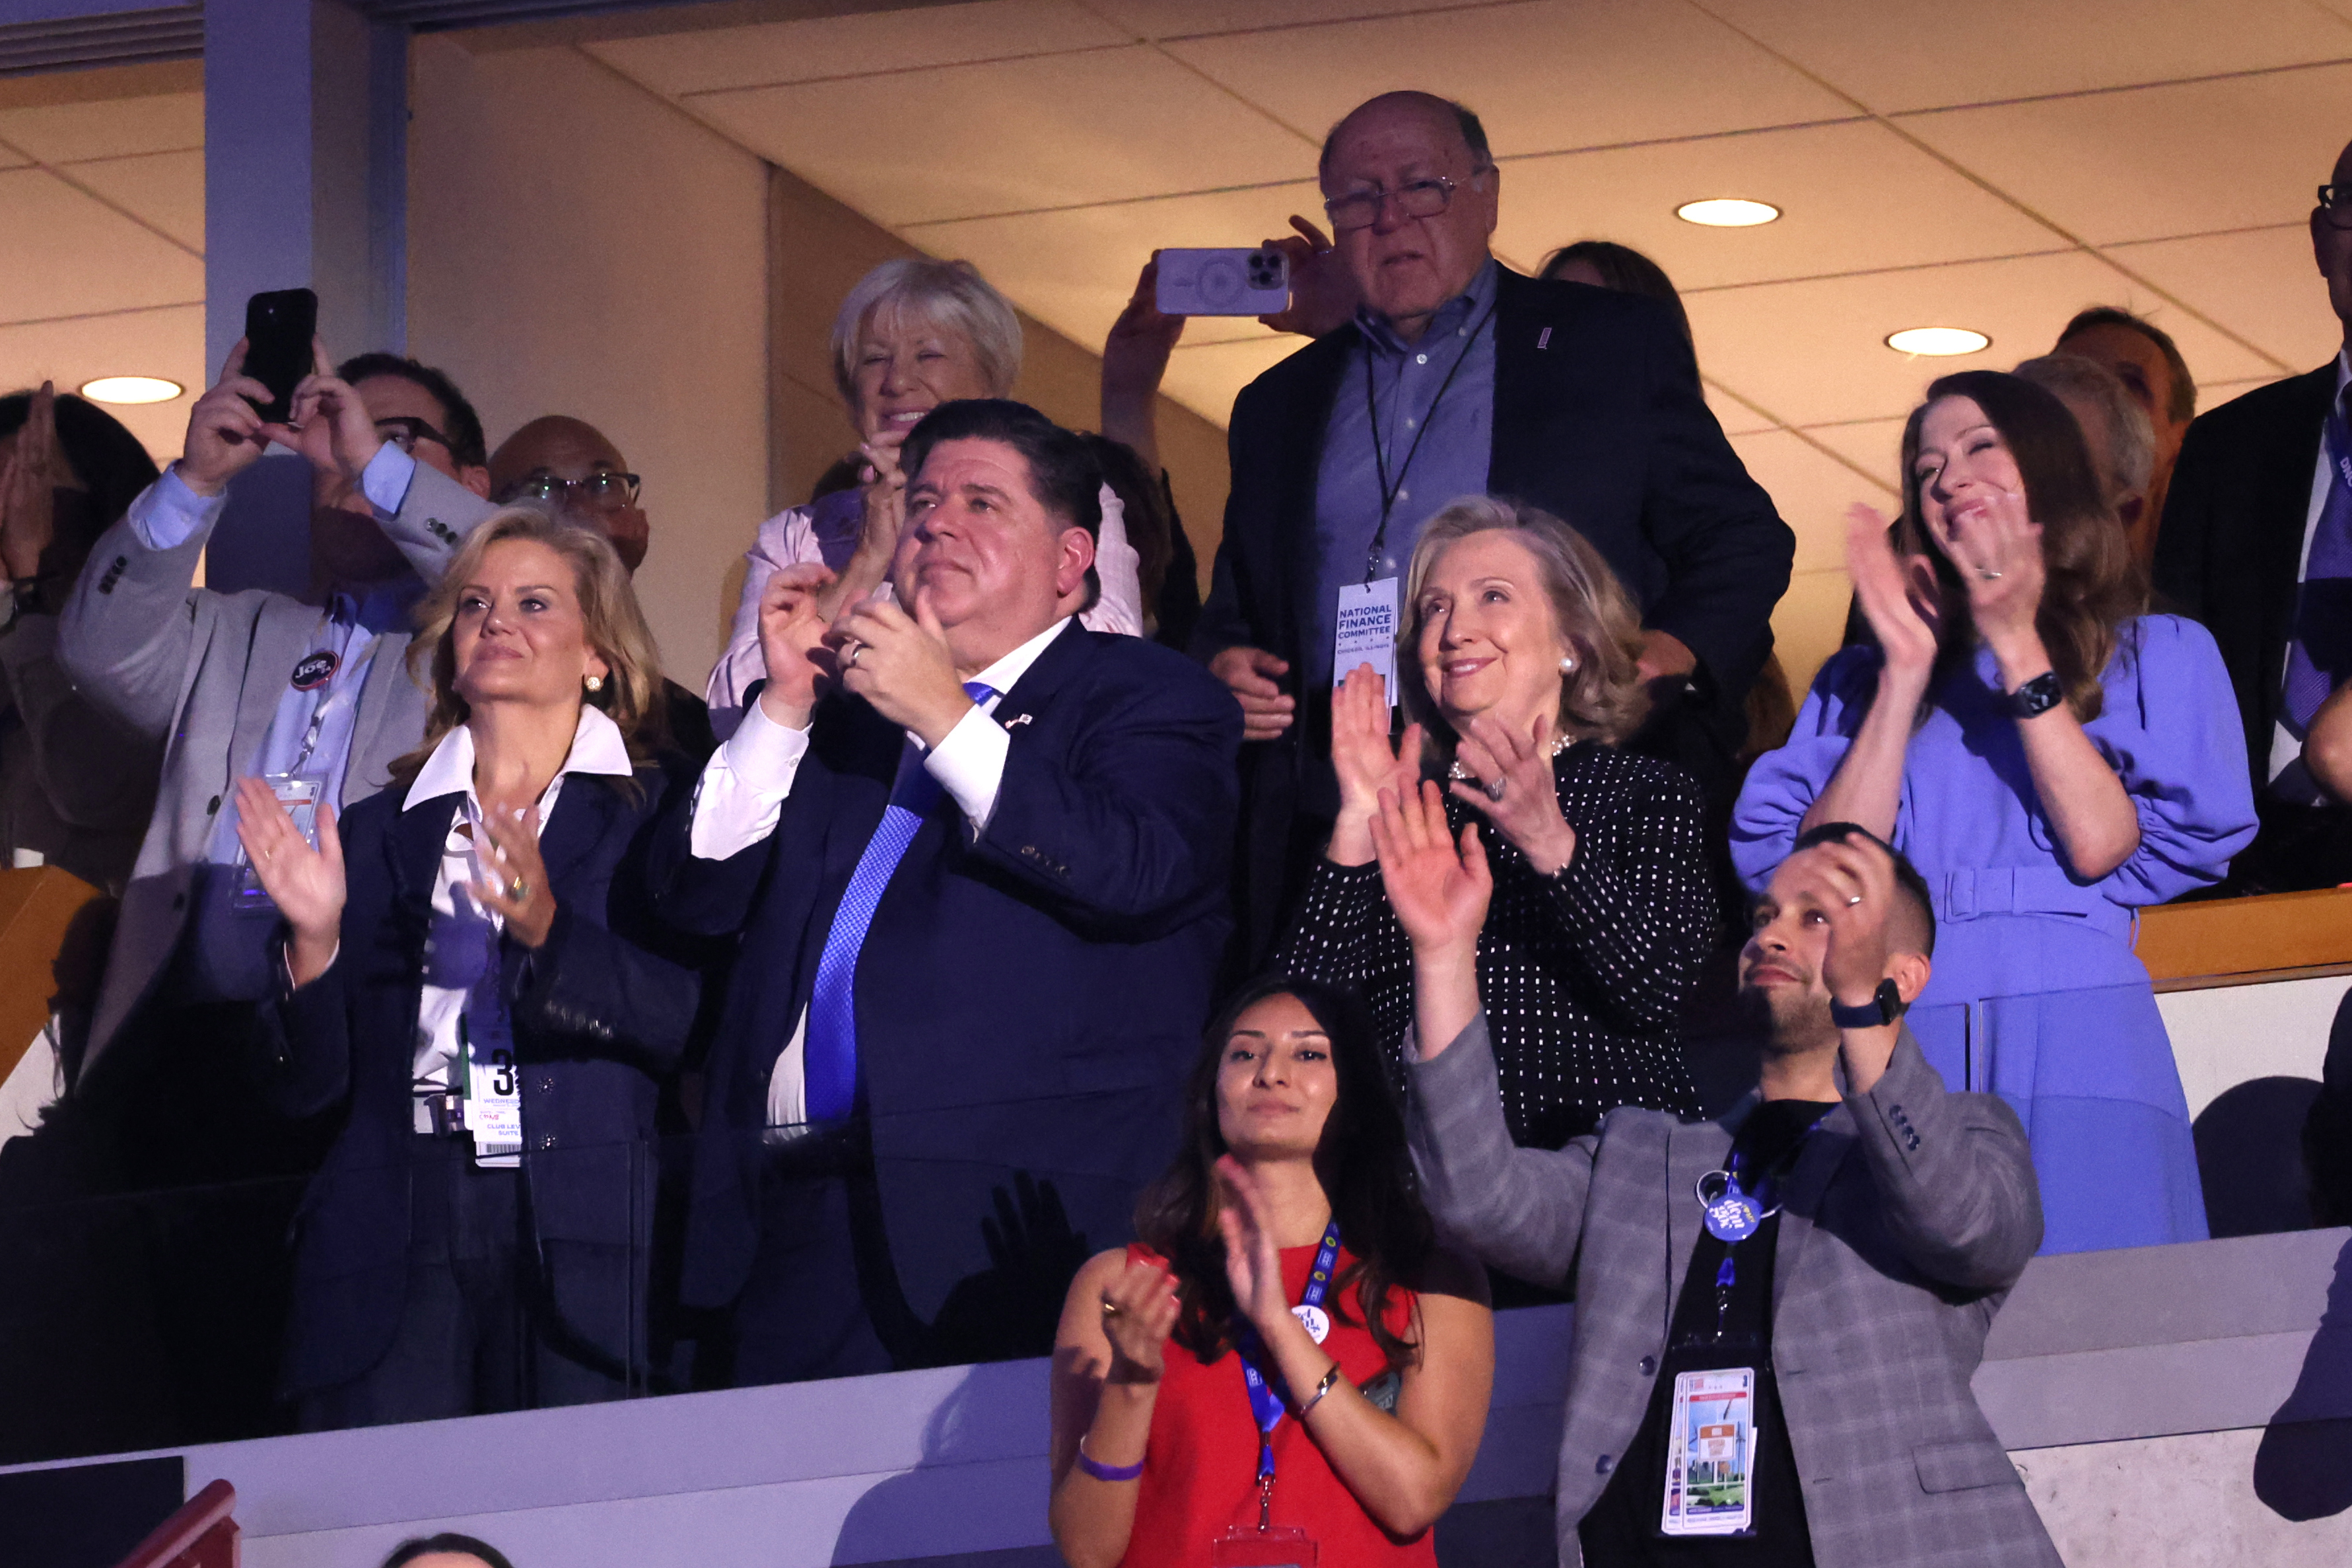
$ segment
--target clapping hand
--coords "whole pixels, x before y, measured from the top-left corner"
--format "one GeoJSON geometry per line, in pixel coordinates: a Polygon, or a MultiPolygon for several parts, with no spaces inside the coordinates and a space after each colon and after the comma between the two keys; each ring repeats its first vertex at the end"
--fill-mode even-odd
{"type": "Polygon", "coordinates": [[[33,395],[5,468],[0,470],[0,561],[10,579],[20,582],[40,576],[43,559],[55,538],[57,491],[73,486],[74,476],[57,446],[54,384],[46,381],[33,395]]]}
{"type": "Polygon", "coordinates": [[[1462,727],[1456,758],[1478,783],[1452,782],[1452,793],[1486,816],[1496,831],[1520,850],[1538,874],[1549,876],[1565,868],[1573,858],[1578,838],[1560,810],[1553,768],[1549,722],[1539,715],[1525,734],[1486,713],[1471,716],[1462,727]]]}
{"type": "Polygon", "coordinates": [[[1417,960],[1426,954],[1474,952],[1492,893],[1492,876],[1475,822],[1465,824],[1457,845],[1446,819],[1443,795],[1433,779],[1401,795],[1384,789],[1371,829],[1386,895],[1413,946],[1417,960]]]}
{"type": "Polygon", "coordinates": [[[1360,298],[1355,274],[1337,255],[1332,241],[1308,218],[1295,214],[1288,220],[1296,234],[1265,241],[1265,245],[1281,251],[1288,257],[1291,298],[1286,308],[1257,319],[1271,329],[1318,338],[1347,323],[1354,315],[1360,298]]]}
{"type": "Polygon", "coordinates": [[[1332,715],[1332,760],[1339,782],[1340,803],[1328,855],[1336,863],[1359,866],[1374,857],[1370,828],[1383,789],[1402,795],[1412,792],[1419,782],[1423,732],[1418,724],[1407,727],[1401,746],[1390,741],[1390,709],[1382,679],[1368,663],[1350,672],[1334,694],[1332,715]]]}
{"type": "Polygon", "coordinates": [[[1166,1345],[1181,1311],[1172,1276],[1158,1263],[1139,1260],[1129,1262],[1117,1281],[1102,1293],[1103,1331],[1113,1353],[1106,1381],[1112,1383],[1150,1384],[1158,1382],[1164,1372],[1166,1345]]]}
{"type": "Polygon", "coordinates": [[[2024,496],[2016,491],[1996,489],[1972,494],[1965,503],[1927,521],[1936,541],[1958,571],[1966,586],[1972,621],[1989,642],[1998,645],[2004,636],[2032,632],[2041,602],[2045,578],[2041,526],[2032,519],[2024,496]]]}
{"type": "Polygon", "coordinates": [[[1223,1239],[1226,1275],[1236,1306],[1265,1339],[1274,1337],[1286,1321],[1296,1326],[1283,1281],[1279,1251],[1265,1220],[1264,1195],[1255,1176],[1229,1154],[1218,1157],[1213,1174],[1219,1198],[1218,1224],[1223,1239]]]}
{"type": "Polygon", "coordinates": [[[1913,684],[1923,691],[1937,655],[1937,631],[1920,602],[1934,603],[1933,572],[1922,557],[1898,559],[1890,541],[1888,520],[1867,505],[1857,504],[1849,509],[1846,555],[1849,576],[1863,612],[1883,652],[1888,678],[1913,684]]]}
{"type": "Polygon", "coordinates": [[[826,640],[835,646],[840,682],[850,692],[866,698],[886,718],[920,737],[926,746],[935,747],[973,706],[959,679],[943,628],[931,609],[928,589],[917,589],[912,614],[878,592],[851,606],[835,622],[826,640]]]}
{"type": "Polygon", "coordinates": [[[490,842],[475,846],[481,878],[470,886],[475,899],[484,909],[501,917],[507,933],[526,948],[537,949],[546,942],[558,907],[551,894],[539,845],[539,823],[536,807],[485,805],[480,824],[490,842]]]}
{"type": "Polygon", "coordinates": [[[333,808],[322,800],[317,806],[318,846],[314,849],[304,838],[270,787],[258,778],[244,778],[236,785],[237,833],[260,884],[293,932],[288,956],[292,979],[298,987],[309,983],[328,967],[337,948],[346,889],[342,853],[333,808]]]}
{"type": "MultiPolygon", "coordinates": [[[[1822,842],[1792,858],[1775,884],[1800,908],[1809,904],[1818,911],[1829,931],[1820,972],[1832,998],[1849,1008],[1867,1005],[1890,970],[1889,917],[1898,892],[1892,856],[1874,841],[1852,837],[1822,842]]],[[[1897,1038],[1894,1030],[1883,1029],[1844,1032],[1843,1054],[1850,1092],[1867,1092],[1885,1071],[1897,1038]]]]}
{"type": "Polygon", "coordinates": [[[835,581],[835,572],[819,563],[810,562],[779,568],[769,579],[761,592],[758,619],[766,680],[759,697],[761,709],[769,719],[788,729],[805,729],[815,704],[817,684],[823,670],[819,654],[828,626],[819,601],[822,591],[835,581]]]}

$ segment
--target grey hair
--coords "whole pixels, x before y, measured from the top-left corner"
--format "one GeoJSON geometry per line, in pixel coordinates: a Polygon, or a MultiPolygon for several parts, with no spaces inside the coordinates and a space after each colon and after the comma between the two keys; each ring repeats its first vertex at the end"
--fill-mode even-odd
{"type": "Polygon", "coordinates": [[[2100,410],[2106,427],[2109,472],[2100,476],[2110,504],[2128,496],[2146,496],[2155,467],[2155,431],[2148,414],[2116,375],[2100,362],[2069,353],[2053,353],[2022,361],[2013,373],[2063,398],[2071,393],[2090,402],[2100,410]]]}
{"type": "Polygon", "coordinates": [[[969,261],[906,257],[885,261],[872,269],[851,288],[836,316],[830,339],[836,385],[846,403],[856,407],[855,371],[861,336],[878,313],[910,311],[929,324],[960,334],[971,343],[992,396],[1010,396],[1023,360],[1023,331],[1014,308],[969,261]]]}
{"type": "Polygon", "coordinates": [[[1434,746],[1450,743],[1453,733],[1422,679],[1418,646],[1423,632],[1422,591],[1428,573],[1441,551],[1460,538],[1488,531],[1510,531],[1540,565],[1544,594],[1561,638],[1575,653],[1576,667],[1562,676],[1557,722],[1562,734],[1616,743],[1633,732],[1646,716],[1650,697],[1637,668],[1643,643],[1640,617],[1632,597],[1597,549],[1570,525],[1538,507],[1498,497],[1474,495],[1454,501],[1423,525],[1408,570],[1400,640],[1400,661],[1410,672],[1401,683],[1408,716],[1423,725],[1434,746]]]}

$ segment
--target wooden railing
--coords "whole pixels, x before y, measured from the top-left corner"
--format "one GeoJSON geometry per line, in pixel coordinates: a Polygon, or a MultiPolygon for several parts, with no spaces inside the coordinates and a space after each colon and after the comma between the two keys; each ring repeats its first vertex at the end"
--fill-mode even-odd
{"type": "Polygon", "coordinates": [[[239,1568],[239,1530],[231,1515],[237,1499],[234,1487],[225,1479],[211,1481],[125,1558],[118,1568],[239,1568]]]}
{"type": "Polygon", "coordinates": [[[2352,973],[2352,887],[2166,905],[2144,910],[2135,948],[2160,991],[2352,973]]]}

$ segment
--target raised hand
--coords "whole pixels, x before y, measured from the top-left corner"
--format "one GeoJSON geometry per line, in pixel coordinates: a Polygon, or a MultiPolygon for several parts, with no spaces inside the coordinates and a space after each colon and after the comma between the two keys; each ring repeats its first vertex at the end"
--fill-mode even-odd
{"type": "Polygon", "coordinates": [[[1184,330],[1188,318],[1163,313],[1155,303],[1159,256],[1156,250],[1140,271],[1134,291],[1107,336],[1103,354],[1103,387],[1107,402],[1123,396],[1148,396],[1157,392],[1173,350],[1184,330]]]}
{"type": "Polygon", "coordinates": [[[1265,241],[1288,256],[1291,287],[1290,302],[1284,310],[1258,318],[1262,324],[1275,330],[1318,338],[1349,322],[1361,299],[1355,275],[1337,255],[1330,238],[1312,221],[1296,214],[1288,220],[1296,234],[1265,241]]]}
{"type": "Polygon", "coordinates": [[[242,338],[229,350],[217,382],[198,398],[192,408],[182,456],[172,465],[181,480],[197,496],[220,495],[233,476],[259,459],[271,434],[255,404],[270,401],[274,394],[266,384],[242,373],[248,345],[242,338]]]}
{"type": "Polygon", "coordinates": [[[936,747],[974,705],[962,688],[943,629],[930,607],[928,590],[917,590],[913,615],[878,593],[855,603],[836,621],[826,640],[834,645],[840,683],[851,693],[866,698],[886,718],[920,737],[927,747],[936,747]]]}
{"type": "Polygon", "coordinates": [[[1433,953],[1474,953],[1492,894],[1492,874],[1475,823],[1465,823],[1457,845],[1445,818],[1443,794],[1433,779],[1402,796],[1384,789],[1371,830],[1387,897],[1413,946],[1417,961],[1433,953]]]}
{"type": "MultiPolygon", "coordinates": [[[[1834,1000],[1850,1007],[1866,1005],[1894,966],[1890,966],[1889,920],[1897,893],[1892,856],[1875,842],[1851,837],[1822,842],[1791,859],[1783,885],[1789,899],[1817,908],[1829,932],[1821,968],[1823,982],[1834,1000]]],[[[1896,1037],[1895,1030],[1883,1026],[1867,1030],[1843,1030],[1842,1051],[1851,1092],[1866,1093],[1887,1067],[1896,1037]]]]}
{"type": "Polygon", "coordinates": [[[0,561],[12,580],[21,581],[37,577],[55,536],[57,490],[71,486],[73,476],[58,448],[55,423],[55,388],[46,380],[32,397],[5,469],[0,469],[0,561]]]}
{"type": "Polygon", "coordinates": [[[1370,824],[1378,811],[1383,789],[1402,795],[1414,789],[1419,780],[1423,735],[1420,725],[1409,726],[1400,746],[1389,739],[1390,714],[1383,681],[1368,663],[1350,672],[1333,695],[1332,759],[1339,785],[1340,803],[1328,855],[1336,864],[1360,865],[1374,858],[1370,824]]]}
{"type": "Polygon", "coordinates": [[[1221,651],[1209,661],[1209,671],[1232,690],[1244,714],[1245,741],[1271,740],[1282,735],[1292,724],[1296,699],[1283,692],[1276,680],[1290,671],[1288,663],[1265,650],[1236,645],[1221,651]]]}
{"type": "Polygon", "coordinates": [[[346,889],[343,858],[333,808],[322,800],[317,808],[318,847],[310,846],[269,786],[257,778],[244,778],[236,785],[237,833],[262,887],[293,931],[288,959],[295,985],[306,985],[330,966],[338,944],[346,889]]]}
{"type": "Polygon", "coordinates": [[[1227,1280],[1237,1307],[1263,1336],[1270,1336],[1292,1314],[1282,1278],[1279,1252],[1265,1220],[1264,1196],[1255,1176],[1229,1154],[1219,1157],[1213,1171],[1220,1199],[1218,1223],[1223,1239],[1227,1280]]]}
{"type": "Polygon", "coordinates": [[[539,845],[539,824],[536,808],[486,803],[480,825],[490,842],[477,845],[478,864],[483,874],[470,888],[478,903],[502,919],[507,933],[527,948],[537,949],[547,940],[558,907],[551,894],[539,845]]]}
{"type": "Polygon", "coordinates": [[[1887,519],[1867,505],[1856,504],[1849,509],[1846,556],[1849,575],[1861,608],[1884,653],[1889,674],[1925,685],[1937,653],[1937,631],[1920,605],[1932,577],[1920,571],[1918,562],[1898,559],[1891,542],[1887,519]]]}
{"type": "Polygon", "coordinates": [[[1526,733],[1482,713],[1466,720],[1459,738],[1457,758],[1478,783],[1451,782],[1451,793],[1486,815],[1496,830],[1520,850],[1538,874],[1553,875],[1571,862],[1578,840],[1573,827],[1566,821],[1559,802],[1552,762],[1549,723],[1539,715],[1526,733]],[[1499,781],[1499,797],[1492,789],[1499,781]]]}
{"type": "Polygon", "coordinates": [[[2032,633],[2046,577],[2040,526],[2032,519],[2024,496],[2015,491],[1995,490],[1928,521],[1937,543],[1959,571],[1967,590],[1972,621],[1988,642],[1998,647],[2002,639],[2032,633]]]}
{"type": "Polygon", "coordinates": [[[338,474],[354,485],[384,444],[372,417],[353,388],[332,374],[322,340],[313,339],[314,370],[296,386],[290,403],[288,424],[265,426],[269,437],[300,454],[320,471],[338,474]]]}
{"type": "Polygon", "coordinates": [[[766,717],[788,729],[806,728],[816,700],[818,682],[827,667],[822,650],[828,625],[819,601],[822,591],[835,581],[835,573],[820,563],[809,562],[780,568],[770,578],[762,591],[757,622],[767,681],[758,700],[766,717]]]}
{"type": "Polygon", "coordinates": [[[1113,1354],[1106,1381],[1112,1383],[1156,1384],[1164,1372],[1166,1345],[1179,1315],[1180,1305],[1172,1276],[1157,1263],[1138,1260],[1128,1263],[1119,1277],[1102,1293],[1103,1330],[1113,1354]]]}

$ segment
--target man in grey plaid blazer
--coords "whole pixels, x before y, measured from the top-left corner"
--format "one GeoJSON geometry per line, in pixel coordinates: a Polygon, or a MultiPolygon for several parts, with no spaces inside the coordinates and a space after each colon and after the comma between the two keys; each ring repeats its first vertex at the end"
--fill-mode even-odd
{"type": "MultiPolygon", "coordinates": [[[[1859,828],[1816,829],[1773,876],[1742,959],[1742,987],[1771,1014],[1761,1099],[1832,1101],[1780,1187],[1768,1342],[1814,1561],[1824,1568],[2060,1563],[2021,1483],[1971,1395],[1970,1381],[1993,1315],[2040,1243],[2042,1218],[2027,1144],[2015,1115],[1993,1096],[1948,1093],[1898,1018],[1927,978],[1934,920],[1924,898],[1903,887],[1895,856],[1859,828]]],[[[1629,1106],[1559,1152],[1513,1147],[1507,1134],[1474,965],[1487,876],[1472,829],[1452,845],[1433,789],[1423,804],[1383,812],[1381,862],[1391,898],[1416,943],[1416,1038],[1425,1044],[1409,1072],[1412,1146],[1431,1210],[1447,1239],[1497,1268],[1547,1286],[1572,1282],[1577,1304],[1556,1507],[1561,1562],[1581,1563],[1580,1530],[1643,1426],[1669,1351],[1668,1330],[1705,1217],[1694,1187],[1726,1163],[1755,1094],[1717,1122],[1689,1122],[1629,1106]]],[[[1654,1532],[1662,1498],[1644,1494],[1633,1507],[1654,1532]]]]}

